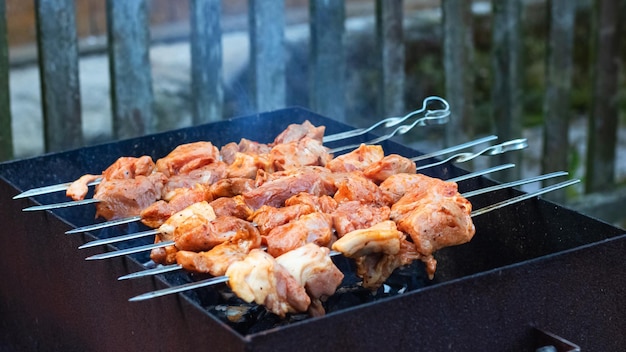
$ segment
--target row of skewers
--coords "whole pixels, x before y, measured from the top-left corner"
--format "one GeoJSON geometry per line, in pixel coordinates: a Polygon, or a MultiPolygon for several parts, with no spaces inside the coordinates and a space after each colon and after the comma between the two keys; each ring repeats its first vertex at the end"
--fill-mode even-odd
{"type": "MultiPolygon", "coordinates": [[[[143,236],[154,235],[156,244],[93,256],[87,259],[103,259],[149,249],[152,261],[160,266],[155,269],[129,275],[123,278],[137,278],[180,269],[209,274],[217,277],[201,282],[150,293],[130,299],[139,300],[226,281],[233,292],[245,301],[259,303],[278,316],[305,311],[312,315],[324,315],[323,300],[333,294],[343,279],[343,274],[333,263],[330,256],[340,254],[354,259],[364,287],[375,291],[395,269],[421,259],[430,278],[434,275],[437,263],[433,255],[439,249],[468,242],[476,232],[471,218],[510,203],[537,196],[530,193],[474,212],[467,198],[495,190],[491,188],[460,194],[455,183],[463,178],[446,181],[418,174],[417,170],[446,163],[467,161],[480,155],[490,155],[526,148],[526,140],[516,140],[489,147],[478,153],[459,153],[435,163],[416,167],[417,158],[410,159],[394,154],[386,155],[380,145],[362,144],[346,154],[335,156],[324,145],[324,128],[307,123],[291,125],[268,145],[244,139],[218,148],[209,142],[197,142],[179,146],[168,155],[154,162],[147,156],[136,158],[122,157],[100,175],[85,175],[67,186],[66,194],[75,202],[31,208],[37,210],[58,206],[83,204],[90,184],[97,183],[93,198],[87,201],[96,203],[96,215],[109,221],[73,231],[82,232],[138,220],[154,230],[88,242],[83,248],[114,243],[143,236]]],[[[495,139],[490,137],[441,151],[441,156],[495,139]]],[[[554,173],[495,187],[510,187],[566,174],[554,173]]],[[[424,117],[441,122],[447,118],[447,104],[441,112],[423,109],[432,115],[424,117]]],[[[419,125],[423,118],[393,130],[405,133],[407,127],[419,125]]],[[[574,183],[569,181],[540,191],[545,192],[574,183]]],[[[483,173],[513,166],[506,165],[483,173]]],[[[391,122],[406,121],[407,117],[391,122]]]]}

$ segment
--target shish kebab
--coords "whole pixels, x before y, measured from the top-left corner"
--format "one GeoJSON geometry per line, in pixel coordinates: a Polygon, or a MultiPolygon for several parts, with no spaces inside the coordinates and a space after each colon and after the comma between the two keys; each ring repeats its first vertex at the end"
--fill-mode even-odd
{"type": "MultiPolygon", "coordinates": [[[[157,262],[174,262],[169,257],[175,256],[179,261],[185,259],[194,261],[193,255],[180,258],[180,254],[211,249],[215,245],[225,241],[223,237],[214,234],[220,232],[219,228],[226,226],[229,232],[233,226],[246,233],[257,230],[244,220],[253,220],[264,236],[266,242],[280,242],[282,235],[276,235],[275,230],[286,224],[293,218],[311,213],[314,207],[297,207],[302,203],[298,198],[293,202],[289,201],[305,190],[294,186],[298,178],[287,180],[290,176],[316,176],[325,175],[314,182],[306,182],[307,188],[314,183],[316,189],[329,189],[333,187],[334,199],[324,194],[335,206],[325,205],[324,208],[334,211],[332,220],[338,233],[343,234],[346,230],[339,231],[340,223],[351,215],[336,215],[340,208],[344,212],[359,212],[358,206],[343,207],[347,201],[363,200],[368,197],[382,199],[387,196],[372,180],[355,173],[345,174],[347,170],[361,169],[366,172],[383,157],[382,147],[378,146],[367,146],[363,145],[356,150],[336,158],[335,164],[329,165],[329,170],[325,168],[304,170],[303,173],[287,175],[278,179],[287,183],[261,185],[254,196],[262,200],[248,199],[248,203],[256,204],[254,212],[250,210],[242,216],[233,218],[230,214],[214,224],[212,222],[216,217],[212,207],[205,201],[197,203],[171,217],[156,232],[160,233],[157,243],[177,237],[177,242],[166,242],[118,252],[111,252],[91,257],[87,259],[102,259],[149,249],[157,250],[161,247],[173,247],[161,253],[153,251],[153,258],[157,262]],[[325,176],[333,185],[317,185],[325,176]],[[344,173],[331,174],[332,168],[337,168],[344,173]],[[355,190],[361,187],[365,192],[355,190]],[[285,206],[277,209],[272,206],[285,206]],[[274,202],[267,205],[268,200],[274,202]],[[179,249],[188,251],[182,253],[179,249]]],[[[399,184],[407,182],[415,186],[427,177],[415,174],[415,167],[411,166],[412,175],[406,169],[392,170],[386,169],[378,174],[368,174],[371,179],[377,180],[385,190],[390,191],[399,184]],[[399,175],[414,177],[415,181],[405,180],[386,182],[399,175]]],[[[276,255],[282,254],[285,250],[272,245],[269,251],[276,255]]],[[[331,232],[329,228],[321,237],[325,240],[319,244],[328,244],[331,232]]],[[[319,223],[320,219],[310,219],[319,223]]],[[[242,206],[247,207],[245,202],[241,202],[242,206]]],[[[315,208],[323,208],[317,204],[315,208]]],[[[366,209],[367,213],[374,209],[366,209]]]]}
{"type": "MultiPolygon", "coordinates": [[[[415,121],[397,127],[389,133],[368,142],[368,144],[379,143],[396,135],[401,135],[406,133],[416,126],[426,126],[446,124],[449,120],[450,114],[450,108],[448,103],[445,99],[435,96],[424,98],[421,108],[413,111],[401,117],[390,117],[379,121],[367,128],[358,128],[350,131],[338,133],[331,135],[323,136],[322,142],[325,143],[337,141],[363,135],[376,129],[381,126],[388,128],[396,126],[406,121],[411,118],[418,117],[415,121]],[[431,109],[433,104],[440,108],[431,109]]],[[[74,182],[64,183],[36,188],[25,191],[13,197],[15,199],[30,197],[50,193],[62,191],[66,191],[74,182]]],[[[93,186],[99,184],[102,180],[101,175],[92,175],[86,178],[85,186],[93,186]]],[[[91,202],[96,202],[87,200],[82,202],[65,204],[49,205],[50,208],[87,204],[91,202]]],[[[358,145],[348,145],[334,149],[335,152],[351,149],[359,146],[358,145]]],[[[47,208],[42,207],[35,210],[44,210],[47,208]]]]}

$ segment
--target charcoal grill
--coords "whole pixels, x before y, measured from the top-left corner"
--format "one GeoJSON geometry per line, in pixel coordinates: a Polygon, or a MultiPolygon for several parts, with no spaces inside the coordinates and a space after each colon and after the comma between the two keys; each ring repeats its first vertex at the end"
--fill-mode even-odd
{"type": "MultiPolygon", "coordinates": [[[[138,280],[117,281],[116,277],[144,269],[145,253],[105,261],[85,262],[88,255],[150,242],[147,238],[81,252],[76,247],[95,239],[136,230],[131,224],[93,233],[65,235],[65,231],[93,223],[94,208],[89,206],[26,214],[20,209],[36,204],[48,204],[65,200],[63,193],[13,201],[12,196],[27,189],[73,180],[86,172],[99,173],[120,156],[163,156],[179,144],[208,139],[218,146],[244,138],[267,142],[291,123],[300,123],[307,119],[317,125],[326,125],[328,134],[349,130],[348,126],[301,108],[291,108],[148,136],[0,164],[0,220],[3,225],[0,264],[0,350],[127,351],[141,350],[238,351],[268,351],[373,350],[534,351],[548,340],[561,352],[578,345],[582,350],[609,351],[626,350],[626,260],[626,231],[541,199],[533,199],[474,218],[477,232],[471,243],[442,250],[435,255],[439,262],[434,281],[425,280],[419,263],[397,273],[389,280],[390,293],[381,291],[375,296],[361,292],[338,294],[329,300],[328,314],[322,318],[294,317],[290,321],[262,320],[257,325],[231,324],[219,315],[224,287],[209,288],[142,302],[127,302],[134,295],[199,279],[182,272],[138,280]],[[394,294],[398,288],[407,292],[394,294]]],[[[475,209],[521,194],[514,190],[503,190],[471,199],[475,209]]],[[[430,176],[448,178],[468,173],[458,167],[446,165],[426,171],[430,176]]],[[[383,142],[384,151],[411,157],[422,153],[392,141],[383,142]]],[[[483,177],[461,182],[458,187],[463,192],[495,184],[490,179],[483,177]]],[[[350,281],[351,262],[338,258],[339,264],[350,281]]],[[[375,136],[364,135],[363,142],[375,136]]]]}

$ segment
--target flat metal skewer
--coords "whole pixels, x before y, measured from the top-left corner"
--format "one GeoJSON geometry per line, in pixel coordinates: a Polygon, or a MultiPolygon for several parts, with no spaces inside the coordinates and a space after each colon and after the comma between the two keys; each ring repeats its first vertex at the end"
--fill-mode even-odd
{"type": "MultiPolygon", "coordinates": [[[[228,276],[220,276],[200,281],[154,291],[146,293],[130,298],[129,301],[141,301],[176,293],[209,286],[226,282],[228,281],[228,276]]],[[[484,214],[500,208],[532,198],[555,190],[573,185],[581,181],[577,179],[574,179],[549,186],[517,197],[485,207],[475,211],[471,215],[472,217],[484,214]]]]}
{"type": "MultiPolygon", "coordinates": [[[[492,192],[532,183],[544,180],[568,175],[568,172],[560,171],[533,177],[492,186],[468,192],[462,194],[464,198],[469,198],[475,196],[492,192]]],[[[184,269],[180,264],[173,264],[171,265],[161,266],[151,269],[149,269],[126,275],[119,277],[118,280],[135,279],[184,269]]]]}

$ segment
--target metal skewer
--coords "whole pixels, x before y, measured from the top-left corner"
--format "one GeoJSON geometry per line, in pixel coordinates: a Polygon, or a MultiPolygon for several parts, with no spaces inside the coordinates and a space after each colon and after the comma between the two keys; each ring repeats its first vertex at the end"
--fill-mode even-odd
{"type": "MultiPolygon", "coordinates": [[[[226,282],[228,281],[228,276],[220,276],[200,281],[154,291],[146,293],[130,298],[129,301],[141,301],[185,291],[209,286],[226,282]]],[[[576,179],[574,180],[570,180],[556,184],[516,197],[485,207],[475,211],[471,214],[472,217],[484,214],[500,208],[532,198],[561,188],[568,187],[581,181],[576,179]]]]}
{"type": "MultiPolygon", "coordinates": [[[[568,175],[568,172],[560,171],[538,176],[496,185],[468,192],[462,194],[464,198],[469,198],[475,196],[492,192],[499,190],[506,189],[536,182],[557,177],[568,175]]],[[[117,280],[135,279],[184,269],[180,264],[170,264],[172,265],[159,266],[155,268],[121,276],[117,280]]]]}

